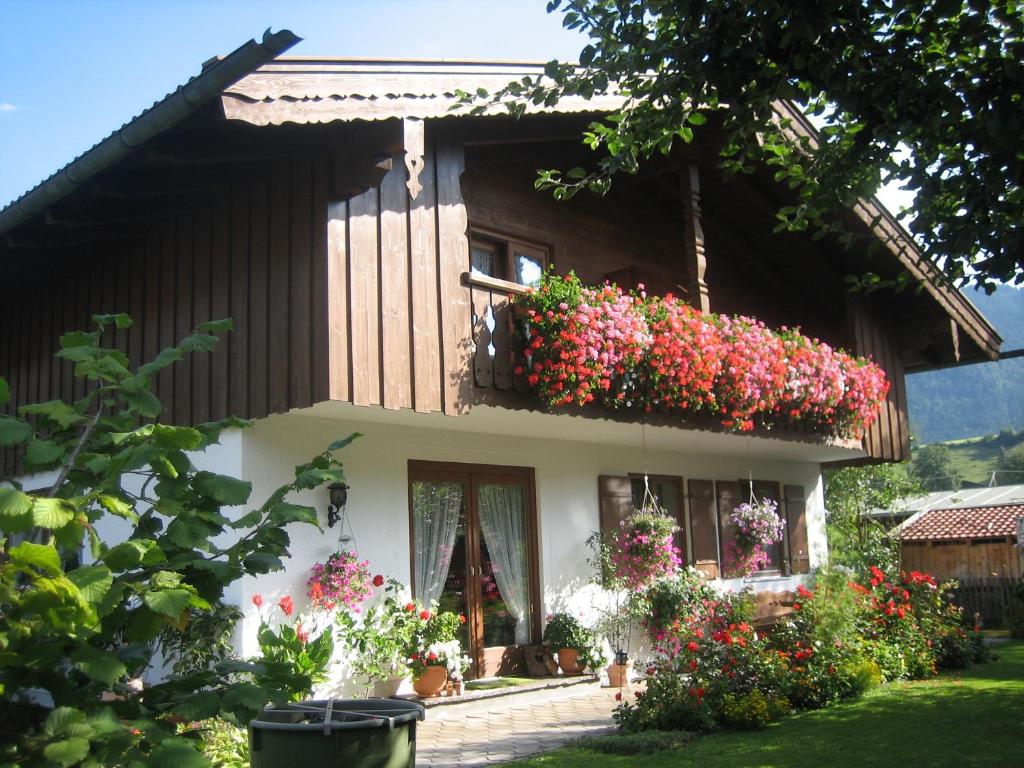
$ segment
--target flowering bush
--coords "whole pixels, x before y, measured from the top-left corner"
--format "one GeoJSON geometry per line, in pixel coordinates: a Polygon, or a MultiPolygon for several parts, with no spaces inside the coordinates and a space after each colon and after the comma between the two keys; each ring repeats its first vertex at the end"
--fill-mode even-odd
{"type": "Polygon", "coordinates": [[[783,326],[777,333],[753,318],[703,314],[671,295],[649,298],[641,287],[635,295],[624,293],[616,285],[588,288],[572,273],[563,277],[547,272],[539,287],[513,299],[526,320],[518,326],[523,340],[523,358],[515,373],[525,375],[533,391],[550,406],[583,405],[596,401],[612,408],[713,415],[727,428],[744,431],[781,424],[804,423],[826,433],[859,438],[873,422],[889,387],[883,371],[875,365],[783,326]]]}
{"type": "Polygon", "coordinates": [[[409,601],[402,609],[410,616],[409,637],[404,649],[406,659],[414,678],[419,678],[429,666],[444,666],[452,676],[460,675],[471,663],[469,657],[464,655],[458,638],[461,626],[466,620],[464,616],[450,612],[438,612],[423,608],[417,601],[409,601]]]}
{"type": "Polygon", "coordinates": [[[292,701],[298,701],[309,696],[314,686],[326,680],[328,667],[334,648],[333,633],[327,628],[313,636],[316,629],[310,625],[310,620],[294,614],[295,607],[292,598],[286,595],[278,601],[277,608],[283,616],[272,624],[264,613],[264,600],[261,594],[255,594],[251,600],[259,611],[260,623],[257,638],[263,658],[264,675],[269,681],[280,680],[282,685],[292,675],[298,676],[299,684],[288,683],[286,689],[292,701]]]}
{"type": "Polygon", "coordinates": [[[309,599],[314,607],[331,610],[340,605],[359,613],[361,603],[371,595],[374,583],[378,586],[383,583],[383,576],[376,576],[371,579],[368,561],[360,561],[354,553],[342,550],[333,554],[323,563],[317,563],[312,567],[310,576],[307,582],[309,599]]]}
{"type": "Polygon", "coordinates": [[[784,534],[785,522],[777,513],[777,503],[770,499],[741,504],[734,509],[729,518],[730,525],[735,534],[735,540],[726,542],[724,564],[726,575],[733,576],[748,576],[768,564],[770,558],[765,548],[780,542],[784,534]]]}
{"type": "Polygon", "coordinates": [[[672,576],[682,564],[678,549],[673,542],[673,535],[678,528],[670,518],[661,514],[649,512],[638,512],[631,515],[620,523],[610,555],[613,572],[617,581],[629,589],[639,591],[660,579],[672,576]]]}
{"type": "Polygon", "coordinates": [[[420,620],[416,613],[405,609],[406,601],[402,599],[403,585],[391,578],[385,582],[382,577],[379,585],[375,578],[374,585],[383,587],[376,600],[360,614],[350,611],[338,611],[335,615],[335,623],[339,630],[339,637],[350,649],[351,666],[355,675],[369,682],[386,681],[392,678],[405,676],[408,670],[406,649],[411,639],[413,630],[420,620]]]}

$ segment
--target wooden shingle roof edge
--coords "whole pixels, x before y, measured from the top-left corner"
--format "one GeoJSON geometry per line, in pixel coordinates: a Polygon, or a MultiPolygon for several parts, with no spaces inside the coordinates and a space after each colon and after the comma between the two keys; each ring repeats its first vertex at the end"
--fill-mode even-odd
{"type": "Polygon", "coordinates": [[[219,96],[225,88],[298,43],[301,39],[285,28],[273,34],[268,28],[259,42],[252,39],[221,59],[213,59],[205,65],[200,73],[186,82],[18,198],[0,210],[0,236],[72,193],[80,185],[124,157],[145,142],[176,124],[219,96]]]}

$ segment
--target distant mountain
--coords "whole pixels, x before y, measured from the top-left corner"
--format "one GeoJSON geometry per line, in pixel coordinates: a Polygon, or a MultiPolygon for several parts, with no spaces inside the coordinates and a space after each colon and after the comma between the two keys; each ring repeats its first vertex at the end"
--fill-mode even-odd
{"type": "MultiPolygon", "coordinates": [[[[1024,357],[1010,360],[948,369],[909,376],[907,387],[911,429],[920,444],[938,442],[996,433],[1002,430],[1024,427],[1024,357]]],[[[1024,289],[1003,286],[991,295],[972,290],[964,292],[1004,338],[1003,350],[1024,348],[1024,289]]]]}

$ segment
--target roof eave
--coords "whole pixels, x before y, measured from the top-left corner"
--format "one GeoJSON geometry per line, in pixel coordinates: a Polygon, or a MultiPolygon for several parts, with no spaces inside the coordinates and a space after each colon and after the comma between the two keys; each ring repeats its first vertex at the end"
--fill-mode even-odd
{"type": "Polygon", "coordinates": [[[224,89],[302,40],[286,28],[272,34],[268,28],[260,42],[253,39],[210,66],[100,142],[0,211],[0,234],[6,233],[70,194],[82,184],[130,153],[145,142],[189,116],[221,94],[224,89]]]}

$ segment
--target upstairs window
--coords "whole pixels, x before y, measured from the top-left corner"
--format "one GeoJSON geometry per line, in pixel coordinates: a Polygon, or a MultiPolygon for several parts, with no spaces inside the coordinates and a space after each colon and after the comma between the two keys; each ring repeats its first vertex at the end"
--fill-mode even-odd
{"type": "Polygon", "coordinates": [[[545,247],[519,240],[506,238],[500,235],[473,230],[471,234],[471,274],[492,277],[528,286],[538,285],[542,275],[549,263],[548,251],[545,247]]]}

